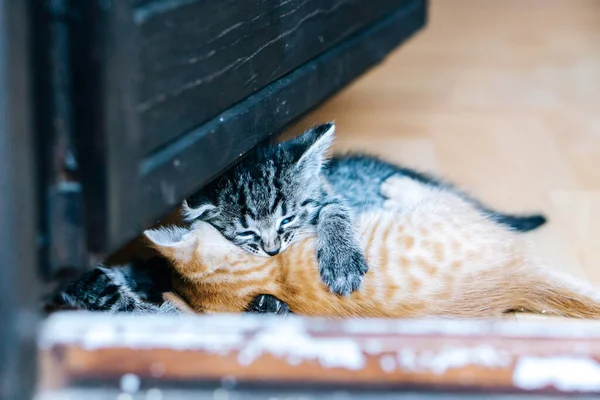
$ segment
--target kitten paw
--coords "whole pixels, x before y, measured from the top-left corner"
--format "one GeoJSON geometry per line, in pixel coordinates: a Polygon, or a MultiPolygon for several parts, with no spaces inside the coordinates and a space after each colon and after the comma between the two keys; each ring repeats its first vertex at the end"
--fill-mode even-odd
{"type": "Polygon", "coordinates": [[[248,306],[246,312],[250,313],[263,314],[272,314],[285,316],[292,313],[287,304],[281,301],[274,296],[267,294],[262,294],[264,295],[259,295],[253,299],[251,303],[248,306]]]}
{"type": "Polygon", "coordinates": [[[368,270],[366,260],[362,252],[359,248],[349,248],[343,249],[332,246],[326,250],[322,248],[317,255],[319,262],[321,278],[328,287],[332,293],[347,296],[361,286],[363,276],[368,270]]]}
{"type": "Polygon", "coordinates": [[[108,268],[101,267],[97,267],[88,271],[49,298],[45,306],[46,311],[52,311],[68,309],[73,310],[103,311],[120,312],[130,312],[153,307],[150,305],[146,306],[133,292],[116,277],[115,273],[108,268]]]}

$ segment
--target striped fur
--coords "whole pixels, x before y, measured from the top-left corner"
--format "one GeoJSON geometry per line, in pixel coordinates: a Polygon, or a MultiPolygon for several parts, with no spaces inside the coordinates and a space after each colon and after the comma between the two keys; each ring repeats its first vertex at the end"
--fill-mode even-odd
{"type": "MultiPolygon", "coordinates": [[[[291,244],[316,233],[317,237],[316,251],[321,279],[333,292],[347,294],[359,287],[367,265],[352,223],[358,216],[380,210],[385,206],[386,198],[380,192],[380,184],[392,175],[408,178],[409,185],[404,185],[404,200],[424,190],[437,189],[459,196],[477,209],[483,215],[512,230],[523,231],[534,229],[546,222],[542,215],[515,216],[491,210],[466,194],[437,178],[366,155],[337,156],[325,163],[326,152],[333,139],[333,124],[326,124],[310,129],[298,138],[278,145],[260,147],[237,166],[208,186],[199,194],[184,204],[183,208],[189,221],[208,221],[233,243],[251,253],[266,256],[284,251],[291,244]]],[[[167,278],[148,277],[147,271],[157,269],[151,265],[134,265],[107,269],[100,266],[72,282],[53,297],[50,308],[71,308],[118,312],[153,310],[159,303],[167,278]]],[[[273,296],[258,296],[248,307],[253,312],[285,312],[288,308],[273,296]]]]}
{"type": "Polygon", "coordinates": [[[393,175],[406,177],[423,187],[442,189],[461,197],[487,216],[509,228],[521,231],[532,230],[546,222],[542,215],[514,216],[493,211],[452,186],[426,174],[391,164],[373,157],[362,155],[338,156],[327,162],[326,154],[333,140],[335,126],[330,123],[313,127],[299,137],[279,144],[259,147],[240,163],[207,186],[197,195],[185,202],[183,208],[188,220],[209,222],[228,240],[250,253],[265,256],[272,256],[281,252],[295,242],[316,232],[317,241],[316,252],[321,279],[335,293],[347,295],[360,286],[362,276],[368,268],[352,223],[359,215],[381,209],[386,198],[379,193],[381,182],[393,175]]]}
{"type": "Polygon", "coordinates": [[[600,294],[594,289],[571,278],[549,272],[539,267],[522,250],[517,235],[482,213],[462,198],[434,188],[417,189],[409,178],[392,177],[383,184],[382,191],[390,200],[384,209],[365,214],[357,220],[358,237],[369,264],[369,269],[360,288],[349,296],[336,296],[320,281],[315,254],[317,238],[308,237],[290,246],[287,251],[271,258],[257,257],[234,246],[209,224],[197,224],[193,230],[172,235],[163,231],[147,231],[146,235],[158,250],[172,261],[181,278],[174,283],[176,290],[196,312],[237,312],[245,310],[257,294],[267,293],[283,301],[293,312],[309,316],[414,317],[434,316],[455,317],[493,317],[512,310],[526,310],[573,317],[600,318],[600,294]],[[414,193],[410,196],[403,196],[409,189],[414,193]]]}

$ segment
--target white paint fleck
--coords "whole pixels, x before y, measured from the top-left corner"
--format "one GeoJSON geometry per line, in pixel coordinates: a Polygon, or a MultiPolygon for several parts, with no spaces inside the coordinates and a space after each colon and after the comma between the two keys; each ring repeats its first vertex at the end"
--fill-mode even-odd
{"type": "Polygon", "coordinates": [[[163,399],[163,395],[161,390],[156,388],[151,388],[153,389],[149,389],[146,394],[146,400],[161,400],[163,399]]]}
{"type": "Polygon", "coordinates": [[[134,374],[129,373],[122,376],[120,380],[120,387],[123,392],[131,393],[135,393],[139,390],[140,386],[140,378],[134,374]]]}
{"type": "Polygon", "coordinates": [[[380,358],[380,366],[383,371],[387,373],[392,373],[395,369],[396,371],[396,361],[394,357],[390,355],[385,355],[380,358]]]}
{"type": "Polygon", "coordinates": [[[368,339],[365,343],[364,348],[366,353],[372,355],[377,355],[381,353],[383,349],[383,347],[380,340],[378,339],[368,339]]]}
{"type": "Polygon", "coordinates": [[[399,352],[397,357],[399,366],[410,371],[430,371],[437,374],[444,374],[447,370],[460,368],[471,365],[476,365],[488,368],[497,368],[509,366],[511,362],[511,357],[504,352],[499,351],[490,346],[481,346],[473,348],[451,348],[436,350],[429,350],[418,353],[411,349],[404,349],[399,352]]]}
{"type": "Polygon", "coordinates": [[[224,118],[222,117],[220,118],[219,119],[220,122],[224,122],[224,118]]]}
{"type": "Polygon", "coordinates": [[[127,393],[119,393],[121,394],[117,395],[116,400],[133,400],[133,396],[131,394],[127,393]]]}
{"type": "Polygon", "coordinates": [[[364,357],[357,343],[353,340],[345,338],[315,338],[308,335],[301,329],[292,325],[283,325],[267,330],[261,331],[248,342],[240,351],[238,355],[238,361],[243,365],[249,365],[265,353],[285,359],[295,365],[305,361],[316,361],[326,368],[343,368],[354,370],[363,368],[365,363],[364,357]]]}
{"type": "Polygon", "coordinates": [[[562,339],[573,338],[593,339],[600,338],[600,321],[573,321],[568,324],[563,324],[559,322],[537,321],[529,321],[525,324],[517,321],[499,320],[459,320],[430,318],[432,319],[406,320],[366,319],[350,319],[342,321],[339,325],[346,334],[378,334],[419,335],[449,335],[462,337],[477,336],[497,336],[519,338],[530,336],[542,338],[558,338],[562,339]]]}
{"type": "Polygon", "coordinates": [[[600,391],[600,364],[592,359],[587,358],[565,357],[553,357],[549,358],[535,357],[521,357],[518,361],[513,374],[513,383],[521,389],[530,390],[542,389],[548,386],[552,386],[561,391],[600,391]]]}

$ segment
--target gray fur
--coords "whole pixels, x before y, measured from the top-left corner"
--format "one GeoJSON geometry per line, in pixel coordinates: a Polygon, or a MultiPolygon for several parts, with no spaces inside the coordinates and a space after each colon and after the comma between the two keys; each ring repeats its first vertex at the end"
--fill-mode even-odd
{"type": "Polygon", "coordinates": [[[368,267],[354,231],[350,209],[343,198],[327,190],[322,173],[328,151],[333,139],[334,124],[324,124],[311,129],[298,138],[281,144],[262,147],[204,189],[199,195],[191,198],[186,207],[186,215],[191,219],[198,218],[212,224],[228,239],[248,252],[263,256],[271,256],[285,250],[289,245],[308,233],[316,232],[318,239],[317,258],[322,279],[332,292],[346,296],[358,288],[368,267]]]}
{"type": "Polygon", "coordinates": [[[161,294],[171,290],[171,271],[167,261],[159,257],[146,261],[135,261],[127,265],[111,268],[100,266],[86,272],[65,286],[58,289],[47,301],[46,309],[51,310],[70,309],[94,311],[113,312],[160,313],[166,313],[169,307],[165,306],[161,294]]]}
{"type": "Polygon", "coordinates": [[[381,208],[385,199],[380,192],[380,187],[383,181],[394,175],[400,175],[411,179],[423,185],[446,190],[451,192],[471,203],[483,213],[492,219],[510,229],[521,232],[526,232],[537,228],[546,223],[546,217],[540,214],[517,215],[502,213],[489,208],[463,191],[455,187],[451,184],[431,175],[384,161],[372,156],[360,154],[351,154],[332,158],[323,172],[328,182],[336,193],[344,198],[355,215],[372,210],[381,208]]]}

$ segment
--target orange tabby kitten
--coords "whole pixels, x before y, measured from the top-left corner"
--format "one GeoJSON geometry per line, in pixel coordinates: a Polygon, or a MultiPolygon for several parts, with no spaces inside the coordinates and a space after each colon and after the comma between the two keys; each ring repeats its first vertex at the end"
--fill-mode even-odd
{"type": "Polygon", "coordinates": [[[575,317],[592,318],[600,317],[600,294],[590,287],[572,279],[538,267],[522,252],[516,235],[485,217],[462,199],[446,192],[425,188],[406,178],[392,177],[382,184],[381,193],[388,198],[384,210],[360,217],[355,223],[370,267],[359,290],[346,297],[332,294],[321,281],[315,256],[315,238],[308,237],[292,245],[284,252],[269,258],[249,254],[222,237],[216,229],[206,223],[198,223],[190,230],[181,228],[147,231],[146,235],[157,249],[172,261],[179,276],[175,279],[175,290],[197,312],[242,312],[258,294],[271,294],[286,303],[293,312],[309,316],[412,317],[436,316],[455,317],[491,317],[512,310],[524,310],[575,317]]]}

